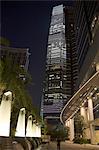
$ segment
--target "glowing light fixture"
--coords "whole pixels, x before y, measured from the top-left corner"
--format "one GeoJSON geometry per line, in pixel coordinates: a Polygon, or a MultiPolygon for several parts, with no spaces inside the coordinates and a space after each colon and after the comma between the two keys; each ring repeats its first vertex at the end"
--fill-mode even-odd
{"type": "Polygon", "coordinates": [[[97,88],[97,87],[95,87],[94,89],[96,92],[97,88]]]}

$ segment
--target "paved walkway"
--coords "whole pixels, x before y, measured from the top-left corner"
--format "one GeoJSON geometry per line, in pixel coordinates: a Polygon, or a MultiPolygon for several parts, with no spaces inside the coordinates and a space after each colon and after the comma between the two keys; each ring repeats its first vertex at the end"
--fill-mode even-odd
{"type": "MultiPolygon", "coordinates": [[[[61,142],[61,149],[59,150],[99,150],[99,146],[97,145],[83,144],[75,144],[68,142],[61,142]]],[[[57,150],[57,143],[55,142],[51,142],[48,144],[43,145],[36,149],[37,150],[57,150]]]]}

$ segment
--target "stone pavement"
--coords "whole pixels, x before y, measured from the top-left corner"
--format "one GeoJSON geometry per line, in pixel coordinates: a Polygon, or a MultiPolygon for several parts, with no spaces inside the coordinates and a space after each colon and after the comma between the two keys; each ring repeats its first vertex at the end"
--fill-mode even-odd
{"type": "MultiPolygon", "coordinates": [[[[61,142],[61,149],[59,150],[99,150],[99,146],[98,145],[84,144],[74,144],[70,142],[61,142]]],[[[37,150],[57,150],[57,143],[55,142],[51,142],[48,144],[43,145],[36,149],[37,150]]]]}

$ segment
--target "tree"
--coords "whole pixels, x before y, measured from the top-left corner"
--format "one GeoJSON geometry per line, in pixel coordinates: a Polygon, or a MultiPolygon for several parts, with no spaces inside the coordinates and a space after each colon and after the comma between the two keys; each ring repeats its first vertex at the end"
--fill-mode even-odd
{"type": "Polygon", "coordinates": [[[78,114],[75,116],[75,129],[76,137],[83,137],[84,130],[85,128],[84,117],[78,114]]]}
{"type": "Polygon", "coordinates": [[[0,37],[0,45],[6,46],[10,46],[10,41],[7,39],[3,37],[0,37]]]}
{"type": "Polygon", "coordinates": [[[0,60],[0,96],[1,98],[4,92],[9,90],[12,91],[13,96],[12,107],[11,124],[11,128],[15,129],[16,125],[17,118],[20,108],[25,107],[27,112],[27,118],[28,116],[28,115],[32,114],[35,118],[39,120],[39,116],[35,114],[37,113],[34,109],[32,104],[32,100],[31,97],[28,92],[27,87],[29,83],[31,83],[32,80],[31,77],[25,69],[19,65],[13,62],[11,58],[7,57],[2,60],[0,60]]]}
{"type": "Polygon", "coordinates": [[[53,129],[53,126],[49,128],[48,129],[48,134],[52,136],[50,137],[55,140],[56,139],[64,140],[68,139],[69,133],[69,128],[68,127],[64,127],[62,124],[58,124],[56,127],[55,125],[53,129]]]}

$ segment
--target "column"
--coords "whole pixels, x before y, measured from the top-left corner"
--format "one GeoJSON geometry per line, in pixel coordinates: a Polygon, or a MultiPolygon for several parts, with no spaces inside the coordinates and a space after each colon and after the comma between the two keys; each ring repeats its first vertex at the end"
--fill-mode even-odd
{"type": "Polygon", "coordinates": [[[73,141],[74,137],[74,118],[71,118],[69,124],[70,122],[69,126],[70,124],[69,128],[70,126],[70,141],[73,141]]]}
{"type": "Polygon", "coordinates": [[[88,108],[89,116],[89,120],[92,121],[94,120],[93,109],[93,103],[91,98],[89,98],[88,101],[88,108]]]}
{"type": "Polygon", "coordinates": [[[67,121],[67,126],[70,127],[70,120],[67,121]]]}
{"type": "Polygon", "coordinates": [[[4,136],[9,137],[10,131],[10,124],[11,110],[12,96],[12,92],[8,91],[9,92],[5,92],[3,95],[0,107],[0,136],[4,136]]]}
{"type": "Polygon", "coordinates": [[[19,113],[17,125],[16,130],[15,136],[20,137],[25,137],[25,108],[21,108],[19,113]]]}
{"type": "Polygon", "coordinates": [[[69,126],[68,125],[66,120],[65,123],[65,127],[69,126]]]}
{"type": "Polygon", "coordinates": [[[96,65],[96,70],[98,73],[99,69],[99,61],[96,65]]]}
{"type": "Polygon", "coordinates": [[[84,129],[83,134],[84,138],[89,139],[90,139],[90,130],[88,124],[88,120],[87,111],[85,107],[83,105],[80,109],[80,113],[82,117],[83,115],[85,125],[86,127],[86,129],[84,129]]]}
{"type": "Polygon", "coordinates": [[[95,139],[94,126],[92,121],[94,120],[93,107],[93,105],[92,98],[89,98],[88,101],[88,108],[89,116],[90,130],[91,140],[91,144],[96,144],[95,139]]]}
{"type": "Polygon", "coordinates": [[[31,114],[28,118],[27,122],[26,133],[26,137],[32,137],[33,133],[32,135],[32,116],[31,114]]]}
{"type": "Polygon", "coordinates": [[[36,125],[33,121],[32,130],[32,135],[33,133],[32,137],[37,137],[36,133],[37,135],[36,130],[36,125]]]}
{"type": "Polygon", "coordinates": [[[84,106],[83,105],[80,109],[80,112],[81,116],[85,117],[84,118],[84,121],[87,125],[88,121],[87,114],[86,110],[84,106]]]}

